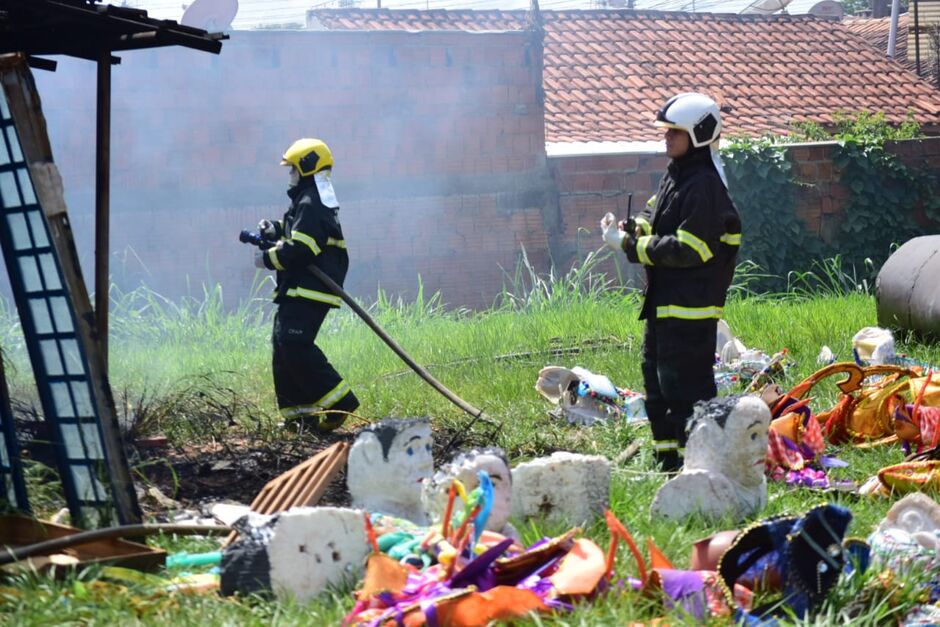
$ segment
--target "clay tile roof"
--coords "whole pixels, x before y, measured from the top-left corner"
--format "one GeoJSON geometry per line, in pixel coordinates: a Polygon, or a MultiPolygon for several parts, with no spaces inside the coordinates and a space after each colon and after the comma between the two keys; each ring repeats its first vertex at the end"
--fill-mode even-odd
{"type": "MultiPolygon", "coordinates": [[[[662,133],[651,123],[657,109],[670,96],[683,91],[703,91],[723,105],[726,134],[787,133],[793,120],[831,121],[834,112],[882,111],[889,121],[904,122],[909,111],[928,131],[940,128],[940,92],[876,48],[855,30],[856,19],[843,22],[807,15],[777,15],[771,16],[620,10],[542,10],[544,29],[544,70],[546,142],[657,140],[662,133]]],[[[308,25],[329,30],[442,30],[497,31],[526,29],[527,11],[473,10],[409,10],[327,9],[308,12],[308,25]]]]}
{"type": "MultiPolygon", "coordinates": [[[[890,17],[879,18],[847,17],[843,19],[842,24],[851,31],[863,38],[884,54],[886,54],[890,28],[890,17]]],[[[907,59],[907,50],[909,29],[914,22],[909,13],[899,14],[898,32],[895,44],[895,59],[911,69],[914,67],[914,62],[907,59]]]]}
{"type": "Polygon", "coordinates": [[[438,30],[490,31],[523,30],[526,25],[526,11],[478,10],[466,10],[370,9],[313,9],[308,12],[308,27],[330,30],[400,30],[415,31],[438,30]]]}

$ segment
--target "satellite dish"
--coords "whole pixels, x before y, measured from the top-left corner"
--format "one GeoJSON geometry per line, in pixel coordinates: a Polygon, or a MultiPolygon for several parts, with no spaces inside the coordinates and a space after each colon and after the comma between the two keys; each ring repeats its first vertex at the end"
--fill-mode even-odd
{"type": "Polygon", "coordinates": [[[222,32],[228,30],[238,11],[238,0],[194,0],[185,11],[180,20],[180,24],[204,30],[208,32],[222,32]]]}
{"type": "Polygon", "coordinates": [[[841,3],[834,0],[822,0],[812,6],[808,11],[809,14],[823,17],[842,18],[844,14],[844,9],[841,3]]]}
{"type": "Polygon", "coordinates": [[[756,0],[740,12],[742,13],[758,14],[765,15],[769,15],[777,12],[783,10],[786,6],[790,4],[791,0],[756,0]]]}

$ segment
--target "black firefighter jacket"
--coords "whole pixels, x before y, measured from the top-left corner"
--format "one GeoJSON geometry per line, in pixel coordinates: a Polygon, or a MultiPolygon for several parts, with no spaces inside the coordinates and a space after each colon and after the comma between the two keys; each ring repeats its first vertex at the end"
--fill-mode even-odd
{"type": "Polygon", "coordinates": [[[339,207],[327,207],[321,200],[314,175],[302,178],[298,184],[287,191],[292,201],[291,206],[277,225],[278,245],[267,251],[263,261],[268,269],[276,270],[277,287],[274,300],[279,303],[290,297],[323,303],[332,307],[339,307],[342,300],[308,270],[309,265],[314,264],[342,287],[348,268],[348,257],[346,245],[338,218],[339,207]]]}
{"type": "Polygon", "coordinates": [[[624,249],[630,261],[643,264],[647,275],[647,284],[640,319],[677,319],[692,320],[720,318],[734,271],[737,253],[741,239],[741,220],[711,160],[710,147],[696,149],[678,159],[671,161],[658,189],[654,207],[647,206],[636,220],[643,233],[640,238],[629,237],[624,239],[624,249]]]}

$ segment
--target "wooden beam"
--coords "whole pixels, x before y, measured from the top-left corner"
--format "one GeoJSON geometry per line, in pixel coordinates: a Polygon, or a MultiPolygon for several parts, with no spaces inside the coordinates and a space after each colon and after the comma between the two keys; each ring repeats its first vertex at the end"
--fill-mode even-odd
{"type": "Polygon", "coordinates": [[[110,279],[109,275],[110,187],[110,141],[111,73],[110,54],[106,49],[100,52],[97,67],[97,123],[96,128],[95,249],[95,310],[97,322],[98,340],[104,371],[108,372],[108,324],[110,279]]]}

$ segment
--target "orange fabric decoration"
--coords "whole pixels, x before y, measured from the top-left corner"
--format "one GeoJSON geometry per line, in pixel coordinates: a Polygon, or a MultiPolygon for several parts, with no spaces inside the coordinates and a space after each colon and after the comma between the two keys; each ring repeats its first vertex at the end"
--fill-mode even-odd
{"type": "Polygon", "coordinates": [[[573,528],[561,536],[555,538],[535,549],[507,558],[500,558],[496,560],[495,572],[498,583],[516,578],[520,572],[524,571],[544,562],[561,553],[565,553],[573,546],[575,537],[583,531],[579,528],[573,528]]]}
{"type": "Polygon", "coordinates": [[[371,522],[370,516],[368,512],[363,512],[365,524],[365,529],[367,536],[368,543],[372,549],[373,553],[380,553],[379,547],[378,545],[376,532],[371,522]]]}
{"type": "Polygon", "coordinates": [[[364,582],[362,588],[358,593],[358,599],[365,599],[383,592],[401,592],[407,583],[408,571],[406,567],[389,556],[379,553],[374,553],[368,556],[364,582]]]}
{"type": "Polygon", "coordinates": [[[651,568],[656,569],[674,570],[675,568],[671,562],[659,548],[651,538],[647,538],[647,546],[650,557],[650,564],[651,568]]]}
{"type": "Polygon", "coordinates": [[[888,402],[892,395],[910,383],[902,378],[917,376],[917,371],[897,366],[887,365],[861,367],[851,362],[841,362],[824,367],[794,387],[788,394],[791,398],[800,399],[822,380],[833,375],[844,374],[848,377],[837,384],[843,395],[834,408],[818,415],[827,439],[833,444],[854,443],[881,439],[894,433],[894,424],[888,408],[888,402]],[[863,386],[865,380],[874,375],[886,375],[881,380],[870,386],[863,386]]]}
{"type": "Polygon", "coordinates": [[[588,595],[594,592],[606,572],[606,563],[604,551],[588,538],[580,538],[575,541],[574,545],[564,558],[560,562],[556,571],[549,579],[559,595],[588,595]]]}
{"type": "Polygon", "coordinates": [[[612,575],[617,546],[617,541],[618,537],[626,542],[637,563],[639,580],[646,582],[647,576],[647,571],[645,562],[634,540],[621,522],[616,517],[610,509],[605,512],[605,516],[611,535],[611,540],[607,557],[606,569],[608,574],[612,575]]]}
{"type": "Polygon", "coordinates": [[[934,448],[940,443],[940,406],[940,396],[935,388],[933,396],[926,395],[932,383],[933,372],[929,372],[925,378],[909,380],[909,393],[915,398],[913,406],[909,406],[906,395],[902,393],[893,394],[888,400],[888,411],[893,420],[896,437],[912,446],[917,453],[934,448]]]}
{"type": "Polygon", "coordinates": [[[441,534],[445,539],[449,537],[451,519],[457,494],[457,490],[456,483],[452,482],[448,491],[448,499],[442,522],[441,534]]]}

